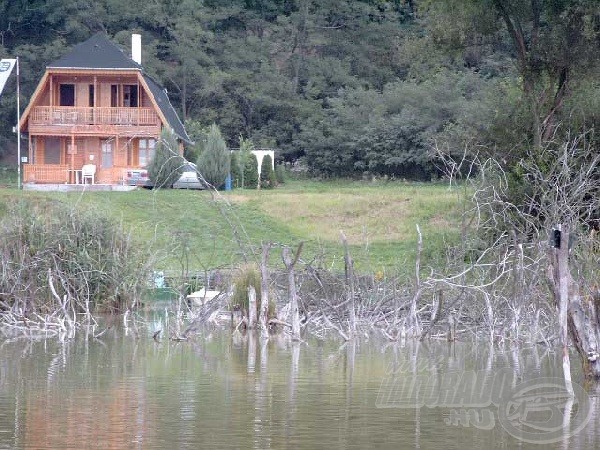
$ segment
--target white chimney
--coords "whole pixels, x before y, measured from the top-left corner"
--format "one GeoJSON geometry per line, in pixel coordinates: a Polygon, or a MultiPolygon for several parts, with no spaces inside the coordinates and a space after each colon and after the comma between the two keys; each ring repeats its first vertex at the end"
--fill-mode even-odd
{"type": "Polygon", "coordinates": [[[132,60],[141,65],[141,35],[139,34],[132,34],[132,60]]]}

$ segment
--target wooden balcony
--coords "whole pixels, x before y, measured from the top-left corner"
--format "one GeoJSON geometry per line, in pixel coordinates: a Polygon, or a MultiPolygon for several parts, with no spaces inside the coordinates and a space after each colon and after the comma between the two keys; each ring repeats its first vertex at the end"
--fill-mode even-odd
{"type": "Polygon", "coordinates": [[[61,107],[39,106],[32,109],[29,120],[29,132],[37,134],[63,134],[68,131],[79,134],[114,133],[118,130],[128,133],[143,133],[156,134],[160,132],[160,120],[156,111],[152,108],[120,107],[61,107]]]}

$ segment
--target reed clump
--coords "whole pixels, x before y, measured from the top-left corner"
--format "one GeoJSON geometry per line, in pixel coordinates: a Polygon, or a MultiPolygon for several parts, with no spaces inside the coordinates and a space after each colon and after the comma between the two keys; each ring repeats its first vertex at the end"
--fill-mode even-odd
{"type": "Polygon", "coordinates": [[[7,207],[0,221],[0,256],[0,309],[6,317],[10,312],[29,318],[51,315],[56,312],[69,313],[71,318],[76,320],[79,314],[90,315],[97,312],[123,310],[136,305],[144,289],[152,261],[142,246],[135,245],[130,234],[123,229],[122,225],[92,211],[82,210],[55,200],[39,199],[20,199],[7,207]]]}

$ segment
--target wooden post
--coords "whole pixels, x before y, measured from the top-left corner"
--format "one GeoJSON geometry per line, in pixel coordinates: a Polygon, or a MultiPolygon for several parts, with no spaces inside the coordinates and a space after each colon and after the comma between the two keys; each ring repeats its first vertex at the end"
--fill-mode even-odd
{"type": "Polygon", "coordinates": [[[262,338],[269,338],[267,323],[268,319],[269,293],[269,279],[268,266],[267,268],[269,254],[271,243],[263,244],[260,271],[261,269],[261,295],[259,311],[259,324],[262,338]]]}
{"type": "MultiPolygon", "coordinates": [[[[70,166],[71,170],[75,169],[74,164],[74,159],[75,139],[75,135],[73,131],[72,130],[71,139],[71,151],[69,152],[71,157],[71,162],[70,166]]],[[[77,179],[75,172],[71,171],[70,173],[69,171],[70,176],[74,177],[76,183],[77,179]]],[[[69,179],[69,182],[71,182],[71,179],[69,179]]]]}
{"type": "Polygon", "coordinates": [[[569,230],[561,230],[561,241],[558,249],[555,249],[557,257],[559,305],[559,332],[561,343],[563,356],[563,374],[567,390],[573,396],[570,368],[570,362],[568,344],[568,317],[569,295],[569,281],[568,254],[569,230]]]}
{"type": "Polygon", "coordinates": [[[288,284],[292,326],[292,340],[297,341],[301,340],[300,337],[300,323],[296,288],[295,281],[294,267],[298,260],[303,246],[303,242],[301,242],[298,247],[295,257],[293,259],[289,247],[284,247],[282,253],[282,258],[288,272],[288,284]]]}
{"type": "Polygon", "coordinates": [[[248,328],[251,329],[255,328],[257,319],[256,291],[255,286],[249,286],[248,289],[248,328]]]}
{"type": "Polygon", "coordinates": [[[420,261],[422,250],[422,236],[418,223],[416,226],[418,236],[416,257],[415,266],[415,292],[412,299],[408,318],[407,322],[408,322],[409,333],[413,336],[417,336],[421,334],[420,326],[418,321],[417,312],[417,306],[421,296],[422,289],[420,279],[420,261]]]}
{"type": "Polygon", "coordinates": [[[456,326],[454,316],[451,312],[448,315],[448,327],[447,340],[450,342],[454,342],[456,339],[456,326]]]}
{"type": "Polygon", "coordinates": [[[349,249],[347,240],[344,232],[340,230],[341,238],[345,253],[344,259],[345,263],[345,273],[347,288],[348,311],[349,323],[349,337],[352,338],[356,332],[356,323],[355,300],[354,271],[353,273],[353,261],[349,249]]]}

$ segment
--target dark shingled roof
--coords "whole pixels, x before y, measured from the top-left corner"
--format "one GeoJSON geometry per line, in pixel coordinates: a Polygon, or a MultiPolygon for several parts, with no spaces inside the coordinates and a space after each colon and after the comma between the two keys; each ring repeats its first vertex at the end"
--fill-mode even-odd
{"type": "Polygon", "coordinates": [[[162,87],[147,74],[143,74],[143,77],[147,84],[155,100],[175,134],[177,136],[188,143],[193,144],[176,112],[169,100],[166,89],[162,87]]]}
{"type": "Polygon", "coordinates": [[[140,70],[156,102],[168,123],[173,130],[177,137],[187,142],[192,143],[182,123],[168,98],[166,90],[144,72],[142,67],[126,55],[122,50],[109,40],[105,34],[98,33],[86,41],[75,46],[71,52],[47,66],[51,69],[100,69],[140,70]]]}
{"type": "Polygon", "coordinates": [[[65,68],[88,69],[137,69],[142,70],[142,67],[126,55],[122,50],[109,40],[105,34],[101,33],[97,33],[89,39],[73,47],[71,52],[50,64],[48,68],[65,68]]]}

